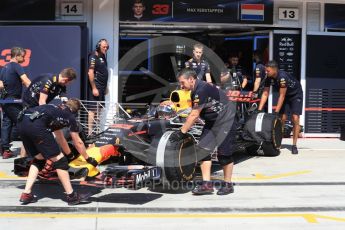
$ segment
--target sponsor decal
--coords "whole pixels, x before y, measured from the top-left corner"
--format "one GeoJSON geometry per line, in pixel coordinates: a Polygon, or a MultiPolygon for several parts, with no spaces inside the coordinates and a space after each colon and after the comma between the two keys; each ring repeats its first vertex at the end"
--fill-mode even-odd
{"type": "Polygon", "coordinates": [[[259,113],[257,116],[255,126],[255,132],[261,132],[262,130],[263,123],[263,119],[265,114],[263,113],[259,113]]]}
{"type": "Polygon", "coordinates": [[[280,87],[282,88],[286,88],[286,82],[285,78],[281,78],[280,81],[280,87]]]}
{"type": "Polygon", "coordinates": [[[230,101],[239,102],[253,102],[257,100],[252,100],[253,96],[253,92],[251,91],[242,91],[244,92],[237,90],[230,90],[227,92],[227,96],[230,101]]]}
{"type": "Polygon", "coordinates": [[[99,138],[102,140],[112,140],[113,138],[112,137],[108,137],[104,136],[99,138]]]}
{"type": "Polygon", "coordinates": [[[110,128],[128,129],[130,129],[134,126],[133,125],[125,124],[114,124],[110,126],[112,127],[110,128]]]}
{"type": "Polygon", "coordinates": [[[150,179],[152,179],[159,178],[160,174],[159,169],[155,167],[142,172],[135,175],[135,184],[138,185],[150,179]]]}
{"type": "Polygon", "coordinates": [[[144,130],[142,131],[134,132],[129,134],[128,136],[132,136],[136,135],[145,134],[148,132],[144,130]]]}
{"type": "Polygon", "coordinates": [[[256,77],[260,77],[260,69],[258,68],[256,68],[256,77]]]}

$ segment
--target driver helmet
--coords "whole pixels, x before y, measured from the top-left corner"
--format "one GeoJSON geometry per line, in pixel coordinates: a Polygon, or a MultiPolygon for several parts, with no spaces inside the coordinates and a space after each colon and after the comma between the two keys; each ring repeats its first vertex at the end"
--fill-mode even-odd
{"type": "Polygon", "coordinates": [[[159,105],[156,110],[158,118],[161,118],[168,119],[173,117],[176,116],[176,113],[172,105],[159,105]]]}

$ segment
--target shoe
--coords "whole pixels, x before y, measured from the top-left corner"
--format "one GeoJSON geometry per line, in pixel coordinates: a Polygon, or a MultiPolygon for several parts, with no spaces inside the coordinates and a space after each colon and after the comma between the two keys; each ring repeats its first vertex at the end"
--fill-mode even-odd
{"type": "Polygon", "coordinates": [[[298,150],[296,145],[293,145],[291,150],[292,154],[298,154],[298,150]]]}
{"type": "Polygon", "coordinates": [[[20,200],[18,201],[22,202],[23,205],[30,204],[28,203],[33,203],[37,202],[37,197],[30,193],[22,193],[20,197],[20,200]]]}
{"type": "Polygon", "coordinates": [[[213,187],[213,183],[210,181],[203,181],[201,185],[197,185],[192,191],[192,194],[195,195],[203,195],[212,194],[214,191],[213,187]]]}
{"type": "Polygon", "coordinates": [[[5,150],[2,155],[3,159],[8,159],[14,157],[15,157],[15,156],[11,150],[5,150]]]}
{"type": "Polygon", "coordinates": [[[232,184],[233,183],[224,182],[221,186],[221,188],[217,191],[217,195],[227,195],[234,192],[234,188],[232,184]]]}
{"type": "Polygon", "coordinates": [[[67,196],[67,201],[68,205],[76,205],[84,203],[89,203],[88,198],[92,195],[91,193],[83,194],[79,194],[76,192],[72,192],[72,194],[68,195],[67,196]]]}

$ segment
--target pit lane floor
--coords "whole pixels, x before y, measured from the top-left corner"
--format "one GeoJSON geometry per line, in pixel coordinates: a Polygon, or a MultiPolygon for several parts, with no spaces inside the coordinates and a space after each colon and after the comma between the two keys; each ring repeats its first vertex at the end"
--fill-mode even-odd
{"type": "MultiPolygon", "coordinates": [[[[73,230],[82,229],[173,229],[180,227],[186,229],[208,229],[212,228],[227,229],[256,229],[260,228],[271,229],[345,229],[345,171],[344,167],[345,159],[345,143],[337,139],[299,139],[300,154],[292,155],[289,150],[291,139],[285,139],[281,155],[273,158],[261,157],[252,158],[235,165],[234,173],[235,193],[225,196],[210,195],[206,196],[193,196],[190,191],[191,186],[165,193],[160,186],[152,190],[145,188],[135,191],[122,188],[97,188],[81,186],[75,186],[78,191],[90,191],[94,194],[91,199],[91,203],[72,207],[65,204],[61,186],[54,183],[40,183],[35,185],[34,192],[39,198],[39,202],[23,206],[19,204],[18,198],[24,186],[25,181],[21,178],[14,177],[11,171],[13,167],[13,159],[5,160],[0,159],[0,223],[1,229],[35,229],[48,226],[50,230],[73,226],[73,230]]],[[[222,178],[222,172],[216,172],[213,176],[214,181],[222,178]]]]}

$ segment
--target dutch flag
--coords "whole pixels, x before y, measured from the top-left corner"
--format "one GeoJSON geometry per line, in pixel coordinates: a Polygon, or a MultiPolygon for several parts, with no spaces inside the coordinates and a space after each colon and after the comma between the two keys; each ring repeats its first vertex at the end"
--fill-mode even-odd
{"type": "Polygon", "coordinates": [[[264,4],[241,4],[241,20],[251,20],[260,21],[264,21],[264,4]]]}

